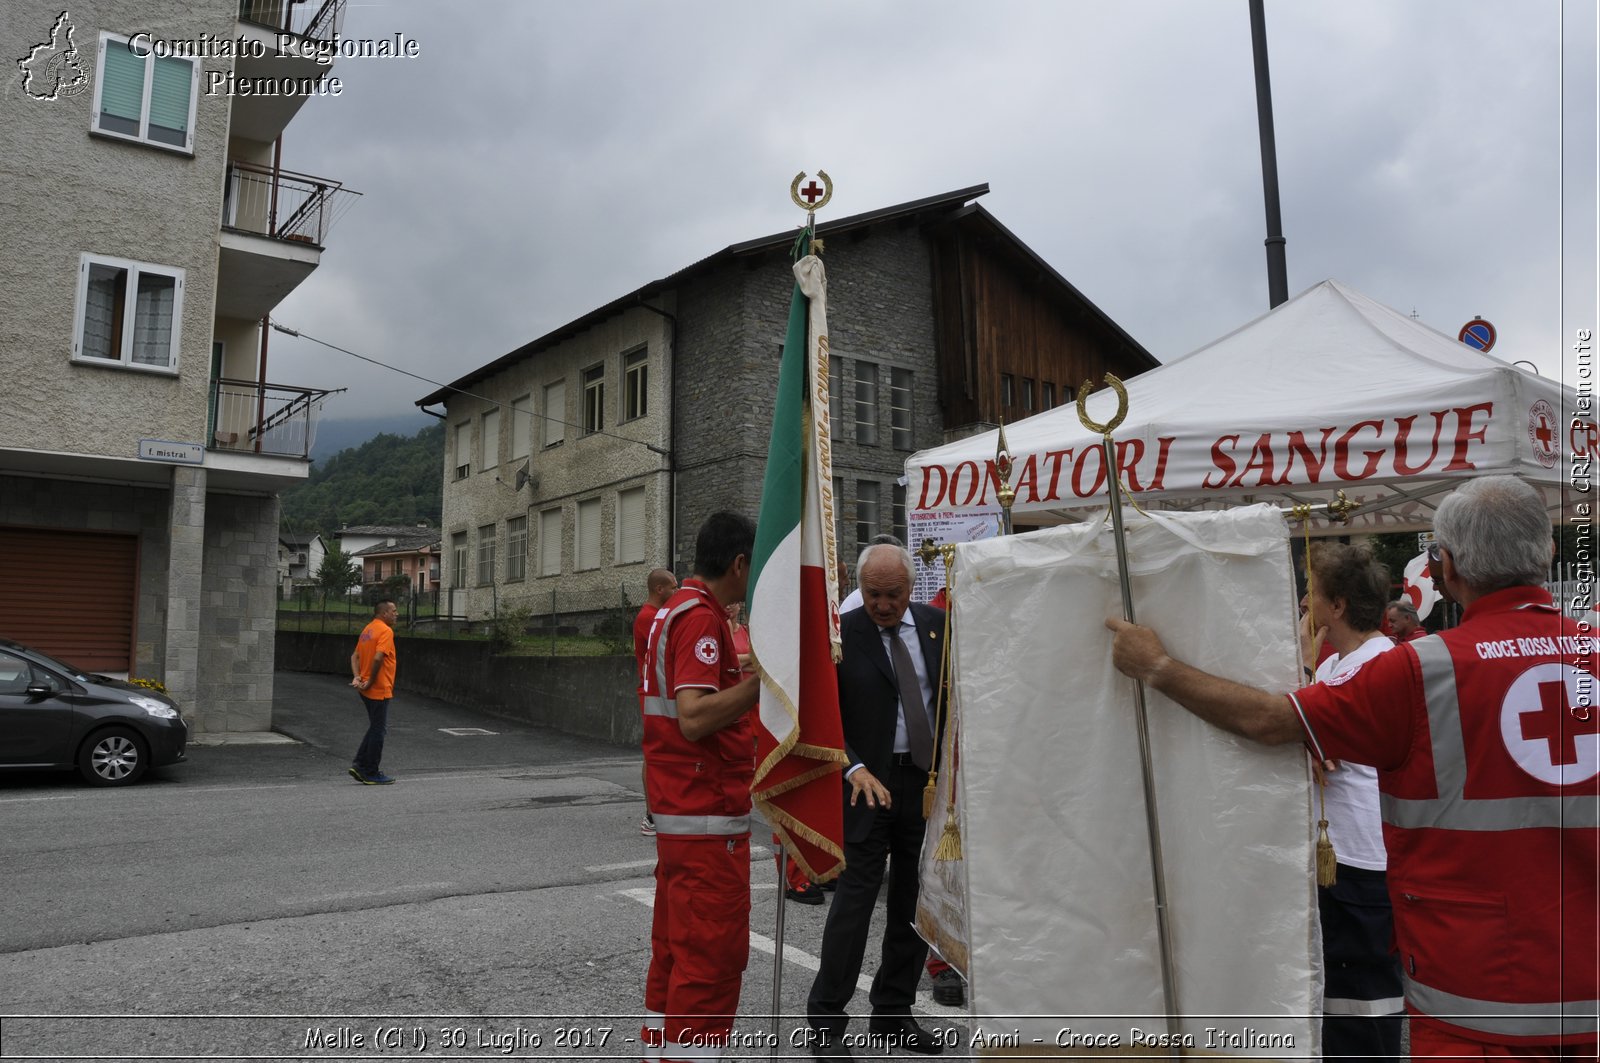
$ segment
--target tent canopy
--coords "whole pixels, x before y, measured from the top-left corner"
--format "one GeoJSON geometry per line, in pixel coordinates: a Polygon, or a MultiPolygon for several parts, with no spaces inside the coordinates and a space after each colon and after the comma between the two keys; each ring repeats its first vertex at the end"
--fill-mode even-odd
{"type": "MultiPolygon", "coordinates": [[[[1465,477],[1514,473],[1543,489],[1553,520],[1572,519],[1580,461],[1584,483],[1595,432],[1592,412],[1572,390],[1452,339],[1336,281],[1327,280],[1206,346],[1127,382],[1127,416],[1113,432],[1122,481],[1144,508],[1199,511],[1264,501],[1283,506],[1326,503],[1340,490],[1359,505],[1348,526],[1365,531],[1401,531],[1428,527],[1438,498],[1465,477]]],[[[1076,404],[1066,404],[1004,428],[1013,460],[1014,511],[1023,523],[1053,523],[1082,518],[1106,505],[1106,463],[1100,435],[1081,424],[1076,404]]],[[[996,506],[998,429],[917,453],[907,462],[908,492],[914,510],[961,512],[996,506]]],[[[1100,388],[1084,402],[1090,419],[1101,425],[1113,419],[1119,401],[1109,388],[1100,388]]],[[[1312,526],[1336,531],[1319,514],[1312,526]]]]}

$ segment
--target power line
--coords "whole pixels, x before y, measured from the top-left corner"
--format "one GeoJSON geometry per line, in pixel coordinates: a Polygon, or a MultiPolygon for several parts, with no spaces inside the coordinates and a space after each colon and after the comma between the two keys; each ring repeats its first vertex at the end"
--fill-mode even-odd
{"type": "Polygon", "coordinates": [[[657,454],[671,458],[671,452],[650,443],[598,429],[588,430],[585,426],[536,412],[531,409],[519,410],[513,405],[442,382],[426,377],[293,329],[269,319],[270,326],[276,331],[315,343],[384,369],[472,398],[501,409],[509,410],[512,414],[524,413],[534,419],[552,422],[588,435],[599,435],[642,446],[657,454]]]}

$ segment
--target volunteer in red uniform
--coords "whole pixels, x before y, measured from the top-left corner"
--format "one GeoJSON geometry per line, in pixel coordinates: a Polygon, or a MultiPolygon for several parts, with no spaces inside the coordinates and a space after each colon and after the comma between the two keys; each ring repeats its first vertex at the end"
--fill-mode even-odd
{"type": "Polygon", "coordinates": [[[742,674],[723,607],[745,598],[755,526],[739,513],[717,512],[707,519],[697,534],[694,574],[668,601],[653,626],[646,649],[643,698],[646,779],[658,850],[651,959],[646,982],[643,1039],[645,1060],[682,1061],[719,1058],[731,1029],[749,949],[751,784],[754,771],[754,736],[749,716],[759,697],[759,679],[742,674]]]}
{"type": "MultiPolygon", "coordinates": [[[[657,568],[648,573],[646,599],[634,622],[633,636],[638,688],[642,709],[644,692],[644,663],[650,628],[661,608],[678,589],[677,579],[669,569],[657,568]]],[[[641,765],[641,783],[645,793],[646,810],[640,825],[640,834],[652,838],[656,831],[650,808],[644,769],[641,765]]]]}
{"type": "Polygon", "coordinates": [[[1115,665],[1217,726],[1270,745],[1305,740],[1316,757],[1377,766],[1396,940],[1411,1021],[1411,1055],[1547,1059],[1595,1054],[1600,993],[1597,912],[1600,908],[1600,698],[1595,639],[1560,614],[1543,587],[1553,551],[1549,518],[1539,492],[1510,476],[1469,480],[1441,502],[1435,517],[1434,582],[1466,609],[1459,627],[1381,653],[1336,683],[1319,683],[1284,697],[1234,683],[1171,659],[1153,631],[1113,618],[1115,665]]]}

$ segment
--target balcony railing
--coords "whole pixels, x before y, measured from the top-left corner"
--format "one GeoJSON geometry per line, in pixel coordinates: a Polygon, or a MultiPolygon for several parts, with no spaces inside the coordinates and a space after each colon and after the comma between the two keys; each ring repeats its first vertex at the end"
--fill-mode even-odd
{"type": "Polygon", "coordinates": [[[337,392],[218,378],[213,390],[211,449],[309,459],[315,440],[315,431],[323,399],[337,392]]]}
{"type": "Polygon", "coordinates": [[[223,226],[274,238],[323,246],[328,230],[360,194],[345,188],[337,181],[234,161],[229,167],[223,207],[223,226]]]}
{"type": "Polygon", "coordinates": [[[288,32],[311,40],[329,42],[336,41],[341,27],[346,0],[327,0],[320,4],[298,0],[240,0],[239,15],[240,20],[254,23],[274,31],[288,32]]]}

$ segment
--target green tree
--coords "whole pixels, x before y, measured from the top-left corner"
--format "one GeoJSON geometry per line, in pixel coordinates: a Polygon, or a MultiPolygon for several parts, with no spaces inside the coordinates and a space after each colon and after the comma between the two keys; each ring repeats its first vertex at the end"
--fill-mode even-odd
{"type": "Polygon", "coordinates": [[[338,595],[342,597],[348,590],[360,584],[361,580],[361,572],[352,566],[352,556],[336,546],[328,550],[317,570],[315,577],[315,585],[321,590],[323,611],[326,612],[327,601],[330,595],[338,595]]]}

